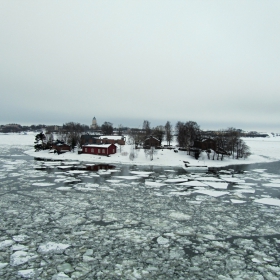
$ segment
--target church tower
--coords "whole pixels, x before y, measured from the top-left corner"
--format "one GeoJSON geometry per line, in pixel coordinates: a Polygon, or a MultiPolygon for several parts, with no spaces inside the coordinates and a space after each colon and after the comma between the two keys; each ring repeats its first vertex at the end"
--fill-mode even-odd
{"type": "Polygon", "coordinates": [[[97,127],[97,122],[95,117],[93,117],[92,122],[91,128],[94,129],[98,128],[97,127]]]}

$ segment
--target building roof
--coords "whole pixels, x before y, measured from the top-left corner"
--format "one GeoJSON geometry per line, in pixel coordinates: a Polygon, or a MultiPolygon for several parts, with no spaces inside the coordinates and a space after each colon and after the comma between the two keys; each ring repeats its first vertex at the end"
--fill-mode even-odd
{"type": "Polygon", "coordinates": [[[161,141],[157,138],[153,136],[151,136],[147,138],[143,141],[151,140],[149,139],[154,139],[160,142],[161,141]]]}
{"type": "Polygon", "coordinates": [[[104,135],[106,136],[100,136],[99,139],[106,139],[115,140],[119,140],[123,139],[123,136],[116,135],[112,135],[108,136],[104,135]]]}
{"type": "Polygon", "coordinates": [[[89,144],[87,145],[83,145],[83,147],[88,147],[103,148],[108,148],[112,145],[117,146],[113,144],[89,144]]]}

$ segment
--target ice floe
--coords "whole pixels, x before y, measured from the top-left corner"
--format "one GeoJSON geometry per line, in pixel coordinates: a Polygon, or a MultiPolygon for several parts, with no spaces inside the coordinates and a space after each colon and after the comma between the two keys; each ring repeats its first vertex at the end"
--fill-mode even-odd
{"type": "Polygon", "coordinates": [[[137,176],[114,176],[114,178],[122,179],[127,180],[134,180],[141,179],[141,177],[137,176]]]}
{"type": "Polygon", "coordinates": [[[237,204],[247,203],[246,202],[246,201],[234,199],[230,199],[232,203],[237,204]]]}
{"type": "Polygon", "coordinates": [[[270,183],[263,183],[262,186],[276,188],[280,188],[280,183],[276,183],[272,182],[270,183]]]}
{"type": "Polygon", "coordinates": [[[199,181],[191,180],[191,181],[180,183],[176,185],[182,186],[186,186],[199,187],[204,187],[208,186],[206,184],[199,181]]]}
{"type": "Polygon", "coordinates": [[[52,186],[56,184],[52,183],[40,182],[42,183],[38,182],[36,183],[31,184],[34,186],[38,186],[43,187],[52,186]]]}
{"type": "Polygon", "coordinates": [[[187,214],[179,212],[172,212],[169,214],[169,218],[170,217],[175,220],[184,221],[182,220],[187,220],[191,219],[191,216],[187,214]]]}
{"type": "Polygon", "coordinates": [[[0,244],[0,250],[2,250],[8,247],[9,247],[14,244],[14,241],[12,240],[3,240],[5,241],[1,241],[0,244]]]}
{"type": "Polygon", "coordinates": [[[228,183],[218,182],[212,182],[204,181],[204,185],[205,184],[215,189],[227,189],[228,185],[228,183]]]}
{"type": "Polygon", "coordinates": [[[205,194],[210,196],[217,197],[229,194],[229,192],[222,191],[218,191],[208,190],[204,189],[206,190],[195,190],[194,193],[196,193],[205,194]]]}
{"type": "Polygon", "coordinates": [[[189,181],[189,179],[187,178],[169,178],[171,179],[167,179],[163,182],[168,183],[180,183],[189,181]]]}
{"type": "Polygon", "coordinates": [[[68,191],[72,189],[72,187],[59,187],[55,189],[58,189],[56,190],[64,191],[68,191]]]}
{"type": "Polygon", "coordinates": [[[47,254],[51,253],[60,254],[64,252],[64,250],[71,246],[68,244],[59,243],[53,242],[47,242],[45,243],[40,245],[38,249],[38,252],[42,254],[47,254]]]}
{"type": "Polygon", "coordinates": [[[31,253],[24,251],[17,251],[11,255],[10,260],[10,265],[13,266],[17,266],[28,262],[32,260],[33,260],[38,257],[36,254],[31,253]]]}
{"type": "Polygon", "coordinates": [[[146,181],[145,182],[145,186],[147,187],[158,188],[166,185],[166,184],[158,182],[146,181]]]}
{"type": "Polygon", "coordinates": [[[32,268],[30,269],[20,270],[18,271],[18,275],[23,278],[30,279],[35,279],[39,276],[42,271],[42,268],[36,269],[32,268]]]}
{"type": "Polygon", "coordinates": [[[280,206],[280,199],[268,198],[260,198],[262,199],[257,199],[253,201],[255,202],[268,205],[276,206],[280,206]]]}

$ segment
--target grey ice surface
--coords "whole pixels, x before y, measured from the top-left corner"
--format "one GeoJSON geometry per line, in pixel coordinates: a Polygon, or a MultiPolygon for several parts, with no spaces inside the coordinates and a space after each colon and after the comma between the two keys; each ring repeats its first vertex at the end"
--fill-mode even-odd
{"type": "Polygon", "coordinates": [[[100,176],[93,172],[69,172],[69,170],[57,169],[55,164],[37,162],[26,156],[11,157],[13,153],[21,153],[3,148],[0,151],[0,213],[1,217],[0,230],[0,279],[280,279],[280,207],[276,203],[279,199],[279,187],[270,188],[270,183],[280,181],[280,174],[270,173],[264,168],[256,168],[243,174],[232,174],[225,169],[220,174],[189,174],[176,170],[167,170],[133,169],[124,174],[121,166],[119,172],[107,172],[100,176]],[[47,168],[38,170],[38,166],[47,168]]]}

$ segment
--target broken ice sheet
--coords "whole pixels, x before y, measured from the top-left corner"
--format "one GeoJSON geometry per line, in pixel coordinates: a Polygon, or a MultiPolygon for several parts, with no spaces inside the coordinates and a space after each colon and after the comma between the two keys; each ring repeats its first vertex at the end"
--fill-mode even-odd
{"type": "Polygon", "coordinates": [[[88,171],[80,170],[69,170],[71,171],[67,171],[67,173],[72,174],[83,174],[88,173],[88,171]]]}
{"type": "Polygon", "coordinates": [[[267,187],[280,188],[280,183],[270,182],[272,183],[265,183],[261,185],[267,187]]]}
{"type": "Polygon", "coordinates": [[[243,189],[237,189],[232,192],[239,193],[255,193],[255,190],[251,188],[247,188],[243,189]]]}
{"type": "Polygon", "coordinates": [[[173,196],[171,195],[180,196],[187,196],[191,194],[191,192],[181,192],[177,191],[179,192],[172,191],[174,192],[169,192],[168,195],[173,196]]]}
{"type": "Polygon", "coordinates": [[[53,242],[47,242],[45,243],[40,245],[38,249],[38,252],[42,254],[47,254],[51,253],[60,254],[64,252],[64,250],[71,246],[68,244],[59,243],[53,242]]]}
{"type": "Polygon", "coordinates": [[[14,241],[12,240],[3,240],[5,241],[1,241],[0,244],[0,250],[2,250],[13,245],[14,243],[14,241]]]}
{"type": "Polygon", "coordinates": [[[180,183],[189,181],[189,179],[187,178],[169,178],[171,179],[167,179],[163,182],[168,183],[180,183]]]}
{"type": "Polygon", "coordinates": [[[230,199],[232,203],[237,204],[247,203],[246,202],[246,201],[234,199],[230,199]]]}
{"type": "Polygon", "coordinates": [[[262,199],[257,199],[253,201],[255,202],[268,205],[276,206],[280,206],[280,199],[268,198],[260,198],[262,199]]]}
{"type": "Polygon", "coordinates": [[[39,181],[38,183],[34,183],[31,185],[36,186],[38,186],[43,187],[56,185],[54,183],[50,183],[42,182],[40,183],[39,181]]]}
{"type": "Polygon", "coordinates": [[[113,179],[110,179],[106,180],[106,182],[113,183],[119,183],[123,181],[121,180],[113,179]]]}
{"type": "Polygon", "coordinates": [[[122,179],[127,180],[134,180],[141,179],[141,177],[137,176],[114,176],[114,178],[122,179]]]}
{"type": "Polygon", "coordinates": [[[43,269],[41,268],[37,269],[33,269],[33,268],[31,269],[19,270],[17,274],[23,278],[32,279],[37,279],[34,277],[38,277],[42,271],[43,269]]]}
{"type": "Polygon", "coordinates": [[[212,182],[204,181],[204,185],[205,184],[215,189],[227,189],[228,185],[228,183],[220,182],[212,182]]]}
{"type": "Polygon", "coordinates": [[[145,186],[147,187],[156,188],[160,188],[161,186],[165,186],[165,184],[164,183],[156,182],[149,181],[145,181],[145,186]]]}
{"type": "Polygon", "coordinates": [[[27,238],[28,240],[28,236],[26,235],[20,234],[22,235],[16,235],[12,237],[14,241],[18,242],[22,242],[26,240],[27,238]]]}
{"type": "Polygon", "coordinates": [[[169,243],[169,239],[165,238],[161,236],[157,238],[157,243],[161,245],[164,245],[169,243]]]}
{"type": "Polygon", "coordinates": [[[154,173],[154,172],[140,171],[130,171],[131,175],[132,174],[143,176],[148,176],[154,173]]]}
{"type": "Polygon", "coordinates": [[[72,189],[72,187],[59,187],[55,189],[57,190],[64,191],[68,191],[72,189]]]}
{"type": "Polygon", "coordinates": [[[266,171],[268,169],[254,169],[251,171],[261,173],[266,171]]]}
{"type": "Polygon", "coordinates": [[[229,192],[216,191],[210,190],[195,190],[194,193],[199,193],[204,194],[215,197],[223,196],[224,195],[229,194],[229,192]]]}
{"type": "Polygon", "coordinates": [[[31,261],[29,260],[33,260],[38,257],[36,254],[31,253],[24,251],[17,251],[11,255],[10,260],[10,265],[13,266],[17,266],[25,263],[31,261]]]}
{"type": "Polygon", "coordinates": [[[179,212],[173,211],[175,212],[171,212],[169,215],[169,217],[175,220],[184,221],[182,220],[187,220],[191,219],[191,216],[187,214],[179,212]]]}
{"type": "Polygon", "coordinates": [[[224,182],[224,181],[218,178],[214,177],[197,177],[196,180],[201,181],[205,181],[220,182],[224,182]]]}

